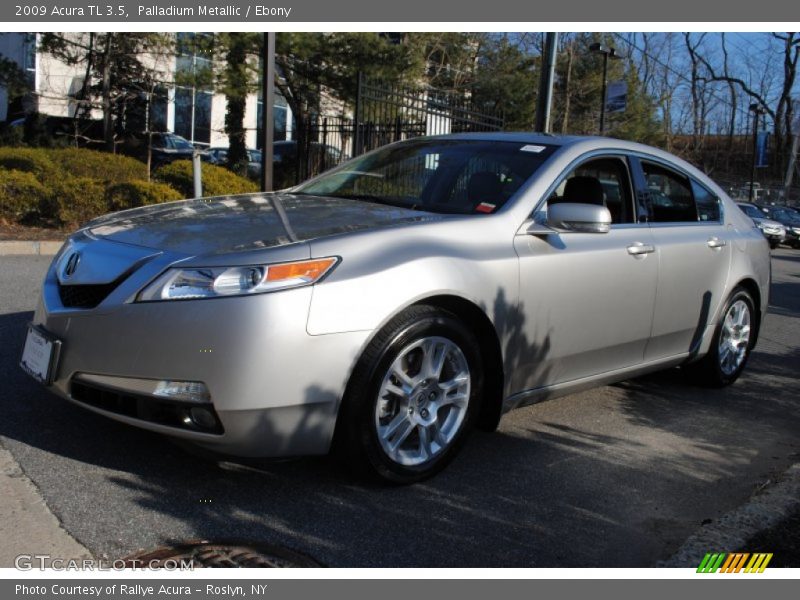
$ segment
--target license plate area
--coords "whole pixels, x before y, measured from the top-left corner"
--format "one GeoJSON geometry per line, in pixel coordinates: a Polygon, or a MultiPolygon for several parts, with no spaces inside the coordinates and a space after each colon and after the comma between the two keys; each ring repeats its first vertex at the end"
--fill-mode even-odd
{"type": "Polygon", "coordinates": [[[46,385],[51,385],[55,374],[61,347],[61,341],[40,327],[29,323],[25,344],[20,362],[20,366],[33,378],[46,385]]]}

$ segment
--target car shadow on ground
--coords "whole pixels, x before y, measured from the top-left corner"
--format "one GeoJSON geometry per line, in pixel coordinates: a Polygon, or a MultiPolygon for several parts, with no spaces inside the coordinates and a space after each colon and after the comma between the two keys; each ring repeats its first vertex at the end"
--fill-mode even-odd
{"type": "MultiPolygon", "coordinates": [[[[707,517],[717,516],[749,495],[748,465],[756,464],[774,436],[792,439],[800,422],[796,405],[784,389],[799,353],[758,352],[753,356],[751,371],[731,390],[700,390],[687,385],[678,369],[515,411],[505,418],[497,434],[474,433],[455,462],[436,478],[407,488],[362,483],[326,456],[281,461],[223,460],[188,451],[160,436],[112,421],[50,395],[16,367],[28,312],[0,316],[0,373],[6,390],[1,399],[0,435],[68,530],[97,554],[117,558],[138,550],[193,539],[237,539],[284,545],[331,566],[515,566],[647,566],[668,555],[707,517]]],[[[785,466],[791,449],[774,466],[785,466]]]]}

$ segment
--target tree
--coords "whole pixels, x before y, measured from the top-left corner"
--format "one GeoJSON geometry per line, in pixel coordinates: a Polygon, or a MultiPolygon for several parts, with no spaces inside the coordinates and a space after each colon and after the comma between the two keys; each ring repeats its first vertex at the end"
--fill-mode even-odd
{"type": "Polygon", "coordinates": [[[472,102],[477,110],[488,110],[505,116],[505,127],[509,129],[532,129],[534,121],[537,94],[538,68],[541,63],[541,58],[525,51],[505,36],[488,39],[481,49],[477,62],[472,89],[472,102]]]}
{"type": "Polygon", "coordinates": [[[419,61],[411,46],[402,40],[397,43],[390,38],[373,33],[286,33],[276,34],[276,87],[292,110],[295,121],[294,136],[300,148],[305,147],[312,115],[321,113],[323,94],[336,98],[345,106],[354,106],[357,94],[357,75],[360,71],[370,77],[397,82],[414,73],[419,61]]]}
{"type": "Polygon", "coordinates": [[[76,119],[88,118],[93,108],[100,108],[103,118],[103,141],[107,150],[114,151],[117,131],[124,121],[128,105],[137,101],[153,87],[153,83],[165,75],[159,68],[157,57],[173,54],[172,37],[167,34],[147,33],[125,33],[79,34],[50,32],[41,34],[40,50],[54,56],[67,65],[85,67],[85,73],[81,88],[75,95],[78,107],[75,113],[76,119]],[[150,64],[145,63],[145,56],[150,64]]]}
{"type": "Polygon", "coordinates": [[[216,40],[216,55],[220,57],[222,67],[217,80],[217,89],[225,94],[227,106],[225,118],[225,130],[228,135],[229,145],[227,156],[227,167],[240,175],[246,175],[248,159],[246,146],[244,120],[247,96],[257,89],[259,78],[258,60],[254,57],[258,51],[261,36],[256,33],[246,32],[218,33],[216,40]]]}

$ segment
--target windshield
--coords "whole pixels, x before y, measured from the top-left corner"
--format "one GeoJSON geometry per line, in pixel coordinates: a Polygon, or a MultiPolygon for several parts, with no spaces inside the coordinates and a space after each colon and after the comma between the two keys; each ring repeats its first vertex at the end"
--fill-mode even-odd
{"type": "Polygon", "coordinates": [[[295,193],[349,198],[447,214],[486,214],[498,211],[548,158],[557,150],[556,146],[500,141],[420,139],[386,147],[349,162],[296,189],[295,193]]]}

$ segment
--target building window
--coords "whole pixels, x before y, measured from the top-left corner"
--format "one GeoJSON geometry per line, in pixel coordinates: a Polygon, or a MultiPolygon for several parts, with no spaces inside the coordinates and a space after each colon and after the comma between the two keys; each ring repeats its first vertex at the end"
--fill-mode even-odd
{"type": "Polygon", "coordinates": [[[175,133],[195,143],[209,144],[211,139],[211,116],[213,93],[213,34],[199,32],[177,33],[176,81],[175,104],[175,133]]]}
{"type": "Polygon", "coordinates": [[[37,34],[33,33],[26,33],[24,41],[23,67],[29,85],[32,91],[35,89],[36,77],[36,60],[37,38],[37,34]]]}
{"type": "MultiPolygon", "coordinates": [[[[274,126],[273,141],[281,141],[289,139],[288,134],[289,130],[287,126],[289,111],[287,104],[284,98],[276,93],[273,111],[273,120],[274,126]]],[[[262,145],[263,127],[262,128],[263,116],[263,103],[260,92],[257,103],[257,122],[256,127],[257,131],[256,148],[261,149],[262,145]]]]}

